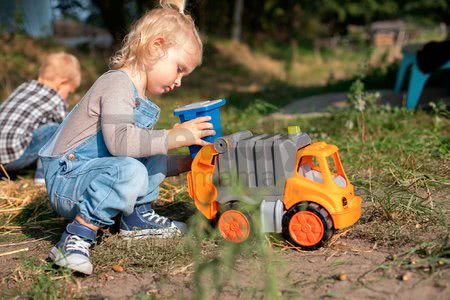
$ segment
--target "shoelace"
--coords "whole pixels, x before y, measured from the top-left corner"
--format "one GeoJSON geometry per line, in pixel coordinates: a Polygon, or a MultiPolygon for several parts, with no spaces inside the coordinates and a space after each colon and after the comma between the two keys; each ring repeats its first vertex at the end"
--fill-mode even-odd
{"type": "Polygon", "coordinates": [[[153,210],[151,211],[149,211],[143,214],[142,216],[148,220],[148,221],[163,225],[167,223],[165,222],[170,222],[170,221],[167,217],[161,216],[158,214],[153,210]]]}
{"type": "Polygon", "coordinates": [[[71,235],[68,240],[66,247],[67,252],[68,251],[79,251],[89,257],[89,249],[91,245],[92,244],[86,241],[82,238],[76,235],[71,235]]]}

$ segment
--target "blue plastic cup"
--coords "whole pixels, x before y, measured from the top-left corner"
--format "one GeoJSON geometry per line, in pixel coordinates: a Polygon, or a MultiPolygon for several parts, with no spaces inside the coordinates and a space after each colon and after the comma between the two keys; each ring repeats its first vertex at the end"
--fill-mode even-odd
{"type": "MultiPolygon", "coordinates": [[[[218,100],[211,100],[193,103],[176,109],[174,111],[174,115],[179,117],[181,123],[194,119],[198,117],[207,116],[211,117],[211,122],[216,133],[215,135],[202,138],[206,141],[212,143],[218,138],[222,136],[222,131],[220,119],[220,107],[226,104],[226,99],[220,99],[218,100]]],[[[200,150],[202,146],[194,145],[189,147],[191,157],[194,158],[199,150],[200,150]]]]}

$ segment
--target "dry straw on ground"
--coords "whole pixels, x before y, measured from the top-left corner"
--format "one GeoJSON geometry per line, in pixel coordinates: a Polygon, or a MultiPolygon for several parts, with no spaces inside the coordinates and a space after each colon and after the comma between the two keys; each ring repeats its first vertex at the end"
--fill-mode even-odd
{"type": "MultiPolygon", "coordinates": [[[[6,179],[0,181],[0,234],[5,231],[14,230],[19,230],[25,227],[35,226],[41,223],[48,223],[54,221],[59,221],[62,219],[51,213],[53,212],[49,202],[45,186],[35,185],[32,179],[20,178],[14,181],[6,179]],[[22,216],[25,210],[27,210],[26,220],[22,219],[18,222],[18,218],[22,216]],[[52,217],[44,217],[49,215],[52,217]]],[[[161,186],[160,195],[158,200],[159,204],[170,203],[174,201],[175,195],[185,190],[185,186],[176,186],[166,181],[161,186]]]]}
{"type": "MultiPolygon", "coordinates": [[[[52,235],[56,235],[60,234],[61,228],[65,223],[64,219],[55,214],[49,202],[47,192],[45,186],[35,185],[33,179],[19,178],[13,181],[8,179],[0,180],[0,241],[1,239],[0,248],[5,250],[0,252],[0,257],[12,255],[20,252],[24,252],[30,250],[27,246],[40,240],[49,239],[52,235]],[[37,230],[44,237],[37,236],[30,238],[10,241],[12,236],[30,231],[28,230],[37,230]]],[[[162,206],[166,204],[174,202],[175,194],[185,191],[186,187],[174,185],[166,181],[161,186],[160,196],[157,203],[162,206]]]]}
{"type": "Polygon", "coordinates": [[[38,220],[41,215],[50,213],[51,208],[49,205],[42,211],[43,206],[39,206],[41,210],[32,211],[27,220],[26,224],[18,224],[23,222],[17,222],[17,218],[28,208],[31,209],[39,207],[32,204],[45,203],[47,195],[46,194],[45,187],[36,185],[34,183],[32,179],[26,179],[20,178],[16,181],[8,180],[4,180],[0,181],[0,229],[1,231],[13,229],[17,229],[23,226],[30,226],[34,221],[38,220]]]}

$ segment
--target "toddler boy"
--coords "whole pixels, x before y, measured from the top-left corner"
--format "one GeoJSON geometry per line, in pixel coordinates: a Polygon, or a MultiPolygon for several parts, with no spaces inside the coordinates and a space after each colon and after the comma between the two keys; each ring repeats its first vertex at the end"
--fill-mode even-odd
{"type": "Polygon", "coordinates": [[[7,171],[16,171],[28,167],[37,161],[37,168],[34,181],[38,184],[44,184],[44,176],[38,156],[38,152],[51,137],[67,114],[68,106],[65,99],[79,87],[81,80],[80,64],[76,56],[63,52],[49,54],[40,66],[38,80],[30,80],[20,85],[0,106],[0,162],[7,171]]]}

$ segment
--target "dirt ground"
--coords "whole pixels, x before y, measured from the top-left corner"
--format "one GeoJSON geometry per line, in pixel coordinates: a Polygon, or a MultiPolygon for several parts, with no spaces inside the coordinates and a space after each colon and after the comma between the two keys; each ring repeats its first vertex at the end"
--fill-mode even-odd
{"type": "MultiPolygon", "coordinates": [[[[409,272],[395,267],[383,268],[382,265],[390,261],[391,254],[398,253],[398,249],[381,248],[364,240],[344,236],[331,246],[310,252],[300,252],[292,250],[273,249],[272,262],[276,267],[276,274],[281,299],[312,299],[332,298],[351,299],[450,299],[450,269],[435,270],[434,272],[420,271],[409,272]]],[[[189,264],[168,271],[162,274],[153,272],[135,273],[125,272],[117,273],[112,270],[95,274],[89,277],[76,277],[73,287],[75,295],[82,295],[95,299],[126,299],[138,295],[151,295],[163,299],[189,299],[194,298],[192,281],[193,277],[193,265],[189,264]]],[[[256,268],[264,269],[261,265],[249,264],[243,259],[236,268],[235,277],[231,278],[220,295],[220,299],[264,299],[264,281],[253,274],[256,268]]],[[[20,281],[21,274],[16,269],[23,256],[30,256],[45,260],[51,244],[48,240],[23,244],[30,249],[25,253],[0,257],[1,291],[17,288],[16,280],[20,281]]],[[[15,247],[2,247],[2,252],[19,248],[15,247]]]]}
{"type": "MultiPolygon", "coordinates": [[[[275,246],[271,248],[271,263],[274,267],[276,280],[280,299],[325,299],[329,298],[348,299],[450,299],[450,268],[413,268],[409,271],[407,267],[393,263],[393,257],[409,249],[381,247],[361,236],[352,234],[352,228],[345,235],[339,238],[331,245],[315,251],[298,251],[275,246]]],[[[144,272],[138,273],[125,270],[119,273],[112,270],[96,272],[90,277],[76,276],[71,293],[76,296],[82,295],[94,299],[127,299],[141,295],[164,299],[194,299],[194,266],[192,262],[182,266],[177,266],[163,272],[144,272]]],[[[27,285],[26,275],[20,272],[21,264],[25,258],[32,257],[39,260],[45,260],[54,242],[53,237],[49,239],[28,239],[22,244],[15,242],[8,247],[8,242],[0,242],[0,253],[4,254],[10,251],[27,249],[22,252],[0,256],[0,288],[2,292],[18,289],[18,285],[27,285]]],[[[241,259],[235,267],[235,272],[219,294],[206,295],[206,298],[235,299],[266,299],[264,275],[266,268],[257,259],[249,261],[241,259]]],[[[309,107],[311,103],[305,102],[293,103],[287,111],[295,112],[294,106],[303,112],[324,111],[309,107]]],[[[339,94],[335,97],[322,97],[322,109],[329,104],[334,105],[340,101],[339,94]]],[[[12,294],[0,295],[9,298],[12,294]]],[[[317,104],[317,99],[310,100],[317,104]]]]}

